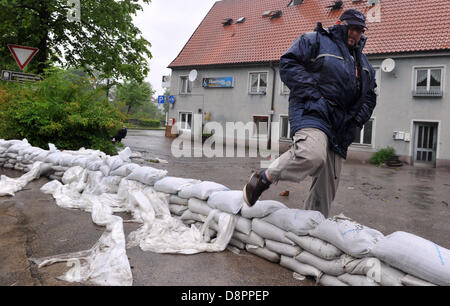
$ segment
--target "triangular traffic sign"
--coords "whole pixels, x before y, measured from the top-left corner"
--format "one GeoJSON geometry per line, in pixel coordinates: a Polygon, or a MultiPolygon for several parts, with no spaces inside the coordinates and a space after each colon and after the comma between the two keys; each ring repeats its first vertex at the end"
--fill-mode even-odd
{"type": "Polygon", "coordinates": [[[38,48],[16,45],[12,44],[8,44],[8,48],[9,48],[15,60],[19,66],[22,71],[36,54],[39,50],[38,48]]]}

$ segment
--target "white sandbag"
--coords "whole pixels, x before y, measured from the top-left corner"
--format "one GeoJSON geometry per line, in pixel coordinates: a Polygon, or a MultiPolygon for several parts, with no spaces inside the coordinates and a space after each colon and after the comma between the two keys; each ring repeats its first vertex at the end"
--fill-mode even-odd
{"type": "Polygon", "coordinates": [[[238,248],[238,249],[243,250],[244,250],[246,245],[242,242],[236,239],[232,238],[231,239],[229,243],[229,245],[231,245],[238,248]]]}
{"type": "Polygon", "coordinates": [[[106,160],[106,164],[110,169],[112,171],[116,170],[124,164],[124,162],[120,156],[108,156],[106,160]]]}
{"type": "Polygon", "coordinates": [[[126,148],[118,153],[119,156],[122,160],[123,161],[128,163],[131,162],[130,158],[132,154],[131,148],[127,147],[126,148]]]}
{"type": "Polygon", "coordinates": [[[293,233],[289,232],[285,236],[290,240],[294,242],[298,245],[303,249],[315,255],[327,260],[332,260],[338,258],[343,254],[341,250],[338,249],[334,246],[329,243],[313,237],[309,236],[298,236],[293,233]]]}
{"type": "Polygon", "coordinates": [[[339,280],[351,286],[380,286],[379,284],[375,282],[371,279],[365,276],[359,275],[353,275],[345,273],[346,274],[341,275],[337,277],[338,279],[339,280]]]}
{"type": "Polygon", "coordinates": [[[20,150],[24,150],[25,149],[31,147],[31,146],[25,138],[23,141],[14,143],[5,151],[8,153],[19,153],[20,150]]]}
{"type": "Polygon", "coordinates": [[[243,206],[240,212],[241,216],[242,216],[249,219],[258,218],[262,218],[270,214],[279,209],[286,208],[287,208],[287,206],[280,202],[271,200],[266,200],[268,201],[257,201],[253,206],[243,205],[243,206]]]}
{"type": "Polygon", "coordinates": [[[169,204],[169,209],[171,213],[177,215],[177,216],[181,216],[188,208],[187,206],[174,204],[169,204]]]}
{"type": "MultiPolygon", "coordinates": [[[[213,209],[208,205],[206,201],[204,201],[194,198],[192,198],[188,200],[188,206],[190,211],[194,213],[200,214],[206,216],[208,216],[213,209]]],[[[170,203],[170,198],[169,201],[170,203]]]]}
{"type": "Polygon", "coordinates": [[[182,215],[180,219],[184,221],[185,220],[192,220],[202,222],[204,223],[205,222],[207,217],[206,216],[191,212],[190,210],[186,210],[182,215]]]}
{"type": "Polygon", "coordinates": [[[104,164],[99,168],[99,170],[103,175],[104,176],[108,176],[110,173],[110,169],[108,165],[104,164]]]}
{"type": "Polygon", "coordinates": [[[276,226],[277,227],[286,231],[291,232],[299,236],[308,235],[309,231],[313,230],[321,223],[326,220],[320,211],[293,209],[285,208],[287,209],[280,209],[273,212],[264,218],[262,220],[276,226]]]}
{"type": "Polygon", "coordinates": [[[182,178],[174,177],[165,177],[160,180],[156,182],[154,186],[155,190],[171,194],[176,194],[180,191],[182,187],[197,184],[201,182],[200,180],[182,178]]]}
{"type": "Polygon", "coordinates": [[[134,169],[132,173],[126,177],[128,180],[132,180],[140,182],[149,186],[153,186],[157,181],[161,179],[167,175],[167,171],[165,170],[160,170],[150,167],[141,167],[134,169]]]}
{"type": "Polygon", "coordinates": [[[425,281],[410,275],[406,275],[401,281],[404,286],[436,286],[436,285],[425,281]]]}
{"type": "Polygon", "coordinates": [[[347,286],[349,285],[339,280],[337,277],[324,274],[320,279],[318,283],[324,286],[347,286]]]}
{"type": "MultiPolygon", "coordinates": [[[[181,198],[176,195],[171,195],[169,198],[169,203],[174,204],[183,205],[188,206],[188,202],[190,200],[188,199],[181,198]]],[[[206,203],[205,205],[207,205],[206,203]]],[[[208,207],[209,209],[209,206],[208,207]]]]}
{"type": "Polygon", "coordinates": [[[65,167],[56,165],[52,165],[52,169],[57,172],[64,172],[68,170],[69,168],[70,167],[65,167]]]}
{"type": "Polygon", "coordinates": [[[256,233],[265,239],[273,240],[284,243],[292,245],[296,244],[285,236],[286,232],[269,223],[268,223],[257,218],[252,219],[252,231],[256,233]]]}
{"type": "Polygon", "coordinates": [[[240,216],[236,216],[237,221],[236,223],[235,230],[236,230],[248,235],[252,230],[252,224],[251,220],[244,218],[240,216]]]}
{"type": "Polygon", "coordinates": [[[302,251],[300,247],[296,246],[293,246],[289,244],[282,243],[277,241],[266,239],[265,242],[266,248],[281,255],[287,256],[290,257],[294,257],[296,256],[302,251]]]}
{"type": "Polygon", "coordinates": [[[279,263],[280,261],[280,255],[266,248],[262,248],[255,246],[250,245],[246,245],[246,248],[247,252],[248,252],[263,258],[271,262],[275,263],[279,263]]]}
{"type": "Polygon", "coordinates": [[[306,251],[304,251],[295,257],[295,259],[302,263],[307,264],[313,266],[326,274],[333,276],[338,276],[344,274],[344,261],[340,258],[332,260],[326,260],[312,254],[306,251]]]}
{"type": "Polygon", "coordinates": [[[127,163],[129,164],[125,164],[118,168],[112,171],[111,172],[110,174],[114,176],[119,176],[126,177],[131,174],[134,170],[140,167],[139,165],[132,163],[127,163]]]}
{"type": "Polygon", "coordinates": [[[383,286],[402,286],[402,279],[407,275],[403,272],[389,266],[385,264],[378,259],[374,257],[368,257],[360,259],[353,258],[347,255],[343,255],[344,265],[344,269],[346,273],[357,275],[363,275],[368,277],[379,283],[383,286]]]}
{"type": "Polygon", "coordinates": [[[341,214],[331,219],[326,220],[317,226],[314,230],[310,231],[310,235],[328,242],[350,255],[357,258],[368,256],[369,252],[377,242],[381,240],[384,236],[381,232],[364,226],[341,214]]]}
{"type": "Polygon", "coordinates": [[[213,208],[226,212],[233,214],[238,214],[245,202],[244,203],[243,191],[218,191],[220,192],[215,192],[210,195],[208,199],[208,205],[213,208]]]}
{"type": "Polygon", "coordinates": [[[91,160],[87,163],[85,168],[91,171],[97,171],[99,170],[102,165],[103,167],[104,161],[99,159],[94,159],[96,160],[91,160]]]}
{"type": "Polygon", "coordinates": [[[238,231],[234,231],[232,237],[233,238],[246,244],[248,244],[256,246],[263,247],[265,246],[265,242],[263,238],[254,232],[253,231],[248,235],[245,234],[238,231]]]}
{"type": "Polygon", "coordinates": [[[314,277],[317,281],[320,279],[323,274],[324,273],[320,271],[316,268],[312,266],[305,264],[301,263],[295,259],[290,257],[285,256],[281,256],[280,265],[293,271],[303,276],[310,276],[314,277]]]}
{"type": "Polygon", "coordinates": [[[194,197],[203,200],[207,200],[212,193],[220,191],[225,191],[230,189],[220,184],[208,181],[205,181],[198,184],[191,185],[182,187],[178,194],[179,197],[189,199],[194,197]]]}
{"type": "Polygon", "coordinates": [[[373,256],[400,270],[419,278],[437,285],[446,286],[450,286],[450,250],[444,248],[428,240],[412,234],[404,232],[395,232],[377,243],[370,253],[373,256]]]}

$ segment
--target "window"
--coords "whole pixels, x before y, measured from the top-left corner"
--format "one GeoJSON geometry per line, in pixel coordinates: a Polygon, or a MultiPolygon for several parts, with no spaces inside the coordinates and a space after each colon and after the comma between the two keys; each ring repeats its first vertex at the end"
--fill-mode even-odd
{"type": "Polygon", "coordinates": [[[299,5],[303,3],[303,0],[291,0],[290,4],[287,6],[294,6],[299,5]]]}
{"type": "Polygon", "coordinates": [[[180,112],[179,114],[180,126],[181,124],[180,129],[183,130],[191,130],[192,124],[192,113],[182,112],[180,112]]]}
{"type": "Polygon", "coordinates": [[[372,145],[373,139],[373,119],[370,119],[361,129],[357,127],[355,129],[354,139],[353,144],[368,145],[372,145]]]}
{"type": "Polygon", "coordinates": [[[285,83],[281,82],[281,95],[288,95],[290,94],[290,90],[289,89],[285,83]]]}
{"type": "Polygon", "coordinates": [[[267,73],[265,72],[263,73],[250,73],[250,84],[249,93],[252,94],[265,94],[267,89],[267,73]]]}
{"type": "Polygon", "coordinates": [[[192,87],[191,83],[188,78],[187,76],[182,76],[181,78],[180,76],[181,82],[180,93],[182,94],[186,94],[191,93],[192,87]]]}
{"type": "Polygon", "coordinates": [[[442,84],[443,68],[420,68],[415,70],[415,81],[414,96],[442,96],[442,84]]]}
{"type": "Polygon", "coordinates": [[[288,118],[288,116],[280,116],[280,138],[283,139],[287,139],[291,138],[290,135],[290,124],[288,118]]]}
{"type": "Polygon", "coordinates": [[[256,130],[254,130],[253,135],[254,136],[263,136],[268,135],[268,117],[266,116],[253,116],[253,120],[256,125],[256,130]]]}

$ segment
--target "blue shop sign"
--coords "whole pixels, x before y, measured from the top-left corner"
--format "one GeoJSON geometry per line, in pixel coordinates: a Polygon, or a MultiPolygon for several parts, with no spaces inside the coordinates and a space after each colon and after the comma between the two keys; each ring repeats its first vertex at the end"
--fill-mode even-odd
{"type": "Polygon", "coordinates": [[[233,88],[233,77],[217,77],[213,78],[203,78],[203,87],[206,88],[233,88]]]}

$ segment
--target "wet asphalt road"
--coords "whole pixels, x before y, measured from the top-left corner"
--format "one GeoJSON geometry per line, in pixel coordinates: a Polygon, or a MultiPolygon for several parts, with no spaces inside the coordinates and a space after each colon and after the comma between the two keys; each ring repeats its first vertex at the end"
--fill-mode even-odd
{"type": "MultiPolygon", "coordinates": [[[[367,226],[375,228],[386,235],[399,230],[409,232],[430,240],[446,248],[450,248],[450,226],[448,222],[450,215],[450,171],[446,169],[415,168],[407,166],[398,169],[384,168],[346,162],[343,168],[340,187],[331,211],[332,215],[342,213],[367,226]]],[[[57,264],[39,269],[27,261],[29,257],[41,257],[89,249],[97,242],[104,229],[92,223],[90,214],[78,211],[65,210],[57,207],[52,197],[41,193],[38,189],[48,181],[45,177],[29,184],[26,189],[12,198],[6,197],[0,198],[0,285],[72,285],[56,279],[69,268],[64,264],[57,264]]],[[[178,286],[192,285],[205,286],[229,286],[268,285],[280,286],[315,285],[310,279],[302,282],[293,279],[291,271],[245,252],[238,255],[228,251],[220,253],[208,253],[193,255],[171,255],[143,252],[138,248],[127,250],[133,274],[134,285],[155,286],[159,285],[178,286]]],[[[129,130],[127,138],[121,141],[135,151],[142,152],[144,159],[143,164],[167,170],[171,176],[189,177],[221,183],[232,189],[241,189],[253,170],[259,169],[260,162],[259,158],[173,158],[170,152],[172,140],[164,137],[164,131],[147,131],[129,130]],[[146,161],[157,157],[169,161],[169,164],[157,164],[146,161]]],[[[264,193],[262,199],[272,199],[280,201],[292,208],[302,208],[312,180],[308,179],[298,184],[281,182],[264,193]],[[290,190],[290,197],[280,197],[280,192],[290,190]]],[[[0,168],[0,174],[18,178],[22,173],[0,168]]],[[[139,227],[134,224],[124,224],[126,235],[139,227]]],[[[124,220],[130,217],[123,213],[124,220]]]]}

